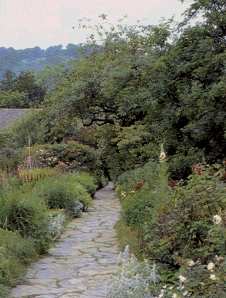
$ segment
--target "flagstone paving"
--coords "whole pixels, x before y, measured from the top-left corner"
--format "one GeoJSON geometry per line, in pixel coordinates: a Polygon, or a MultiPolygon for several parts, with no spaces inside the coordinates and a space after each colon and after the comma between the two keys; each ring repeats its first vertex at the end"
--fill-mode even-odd
{"type": "Polygon", "coordinates": [[[106,187],[98,191],[95,196],[93,201],[94,205],[90,208],[89,212],[83,213],[81,217],[72,221],[67,227],[65,231],[54,247],[50,250],[48,255],[29,267],[26,277],[28,282],[11,290],[10,297],[26,297],[32,298],[36,297],[43,298],[83,298],[106,297],[106,283],[109,278],[109,274],[114,274],[116,267],[118,254],[114,226],[119,216],[120,208],[119,200],[115,196],[112,183],[109,183],[106,187]]]}

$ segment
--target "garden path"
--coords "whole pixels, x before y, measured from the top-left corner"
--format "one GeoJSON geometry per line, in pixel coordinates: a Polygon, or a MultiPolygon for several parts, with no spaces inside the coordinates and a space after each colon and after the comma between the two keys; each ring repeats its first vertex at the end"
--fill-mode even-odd
{"type": "Polygon", "coordinates": [[[98,191],[95,196],[93,201],[94,205],[88,212],[82,214],[81,218],[75,219],[69,224],[59,240],[53,248],[51,248],[48,255],[29,267],[26,277],[27,279],[27,284],[21,285],[11,290],[10,297],[43,298],[83,298],[106,297],[106,283],[109,278],[109,274],[114,274],[118,257],[117,250],[117,244],[114,227],[119,215],[120,207],[119,200],[115,198],[115,193],[113,189],[113,184],[109,183],[106,187],[98,191]]]}

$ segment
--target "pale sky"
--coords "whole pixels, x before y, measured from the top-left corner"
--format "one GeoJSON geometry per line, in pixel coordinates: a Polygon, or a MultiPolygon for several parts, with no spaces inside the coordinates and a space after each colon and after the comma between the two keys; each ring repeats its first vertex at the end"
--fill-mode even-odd
{"type": "Polygon", "coordinates": [[[174,14],[177,20],[181,20],[180,16],[189,5],[188,3],[182,4],[177,0],[0,0],[0,47],[12,47],[16,49],[32,48],[38,46],[44,49],[48,47],[61,44],[65,46],[69,43],[77,44],[85,42],[88,32],[82,29],[78,30],[78,20],[83,18],[92,19],[92,22],[98,22],[98,16],[105,13],[113,24],[117,24],[117,20],[127,15],[126,22],[131,25],[135,24],[137,20],[147,19],[146,24],[157,25],[162,17],[169,20],[174,14]],[[74,31],[71,27],[75,27],[74,31]]]}

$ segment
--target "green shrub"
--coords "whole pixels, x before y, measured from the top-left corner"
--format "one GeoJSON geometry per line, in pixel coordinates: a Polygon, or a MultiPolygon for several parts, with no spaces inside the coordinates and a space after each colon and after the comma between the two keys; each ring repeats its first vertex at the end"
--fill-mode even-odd
{"type": "Polygon", "coordinates": [[[2,254],[3,252],[5,258],[9,259],[11,258],[19,260],[22,264],[27,265],[28,265],[32,262],[37,258],[37,251],[35,247],[35,242],[33,238],[31,237],[22,238],[20,235],[16,230],[15,232],[6,230],[0,229],[0,245],[2,248],[2,254]]]}
{"type": "Polygon", "coordinates": [[[82,209],[86,210],[90,204],[91,204],[92,200],[90,196],[83,186],[77,182],[70,182],[71,177],[67,175],[63,175],[58,178],[52,178],[44,179],[40,184],[40,182],[35,185],[35,192],[37,196],[44,200],[47,205],[50,209],[64,209],[69,217],[79,217],[82,209]]]}
{"type": "Polygon", "coordinates": [[[75,186],[75,188],[78,184],[78,183],[82,185],[88,192],[91,196],[92,198],[95,194],[96,190],[97,187],[94,182],[95,180],[89,173],[82,172],[78,173],[77,173],[65,175],[64,174],[62,178],[68,182],[66,183],[74,184],[75,186]]]}
{"type": "Polygon", "coordinates": [[[115,228],[116,228],[116,232],[118,243],[118,250],[122,252],[122,250],[123,252],[128,244],[130,248],[130,250],[135,256],[139,257],[140,255],[140,245],[138,238],[137,231],[126,224],[122,217],[117,221],[115,228]]]}
{"type": "Polygon", "coordinates": [[[153,192],[149,192],[141,189],[142,190],[135,191],[135,190],[128,193],[124,192],[121,192],[121,209],[122,207],[121,213],[123,218],[127,224],[133,227],[138,227],[138,226],[143,224],[149,215],[149,210],[147,209],[152,207],[152,202],[153,192]]]}
{"type": "Polygon", "coordinates": [[[156,183],[158,175],[156,168],[157,168],[156,163],[150,161],[142,168],[138,168],[134,170],[125,173],[118,177],[118,184],[116,190],[121,203],[121,213],[123,221],[137,231],[137,234],[139,238],[139,242],[142,243],[143,233],[143,225],[149,216],[148,208],[152,208],[155,197],[156,183]],[[137,188],[138,184],[141,186],[137,188]]]}
{"type": "Polygon", "coordinates": [[[18,283],[25,272],[26,266],[35,261],[37,257],[37,252],[35,246],[34,240],[30,237],[26,238],[21,237],[18,232],[14,232],[0,229],[0,282],[1,286],[0,289],[1,297],[4,297],[3,293],[7,294],[7,288],[4,286],[14,286],[18,283]]]}
{"type": "Polygon", "coordinates": [[[71,141],[67,143],[53,144],[54,145],[48,144],[44,145],[36,146],[32,149],[32,154],[36,159],[39,164],[44,167],[48,166],[53,167],[57,165],[61,162],[65,163],[67,171],[78,170],[85,170],[92,171],[96,168],[96,164],[98,160],[97,155],[95,149],[88,146],[75,141],[71,141]]]}
{"type": "Polygon", "coordinates": [[[132,227],[136,227],[138,239],[147,257],[155,262],[159,267],[164,287],[161,292],[161,297],[183,296],[198,297],[224,297],[226,293],[224,281],[226,272],[225,266],[226,262],[225,248],[226,238],[226,189],[221,177],[225,170],[218,165],[209,166],[205,165],[200,167],[199,171],[193,173],[187,181],[178,183],[173,191],[168,185],[168,168],[163,151],[159,165],[156,169],[157,176],[149,175],[154,178],[147,184],[145,180],[135,176],[136,173],[142,173],[141,169],[122,174],[119,180],[122,183],[118,185],[117,190],[122,206],[122,214],[124,221],[132,227]],[[138,180],[143,181],[142,188],[136,191],[132,188],[138,180]]]}
{"type": "Polygon", "coordinates": [[[4,183],[1,185],[5,188],[15,189],[19,189],[22,185],[22,183],[20,179],[15,176],[13,176],[13,177],[5,179],[4,183]]]}
{"type": "Polygon", "coordinates": [[[103,187],[106,183],[106,179],[104,176],[103,164],[100,157],[100,152],[96,149],[78,142],[76,141],[69,141],[66,143],[55,144],[37,145],[32,148],[32,155],[36,160],[39,165],[43,167],[54,167],[57,172],[63,173],[72,172],[74,173],[78,171],[91,173],[95,178],[95,184],[99,187],[103,187]]]}
{"type": "Polygon", "coordinates": [[[162,264],[162,271],[167,279],[171,276],[171,280],[175,281],[178,277],[180,273],[185,277],[186,281],[184,285],[187,291],[198,297],[209,297],[211,292],[211,297],[223,297],[226,292],[223,282],[225,271],[224,265],[225,259],[226,227],[226,217],[225,213],[226,201],[225,197],[226,193],[224,182],[220,181],[222,170],[217,171],[218,166],[203,166],[200,174],[194,173],[189,179],[187,184],[176,188],[171,194],[160,209],[155,208],[150,210],[150,220],[146,222],[146,240],[149,257],[162,264]],[[207,268],[210,263],[214,263],[214,270],[212,271],[207,268]],[[195,265],[189,266],[191,262],[195,265]]]}
{"type": "Polygon", "coordinates": [[[46,252],[49,247],[50,242],[49,225],[49,220],[46,211],[45,205],[31,194],[23,193],[19,191],[7,191],[7,192],[2,189],[0,192],[0,228],[13,231],[18,231],[22,237],[32,237],[35,241],[39,253],[46,252]]]}
{"type": "Polygon", "coordinates": [[[134,190],[138,182],[142,181],[143,185],[143,189],[144,188],[148,190],[152,190],[155,188],[156,180],[158,176],[158,171],[155,170],[158,169],[158,165],[154,162],[150,161],[149,162],[144,165],[144,166],[124,173],[117,178],[117,186],[118,184],[117,191],[118,195],[120,195],[120,192],[124,191],[126,192],[134,190]]]}
{"type": "Polygon", "coordinates": [[[109,180],[108,178],[104,176],[104,174],[102,170],[97,170],[92,174],[94,175],[95,185],[97,185],[97,189],[103,188],[104,187],[108,184],[109,180]]]}
{"type": "Polygon", "coordinates": [[[0,297],[5,298],[3,297],[8,297],[9,290],[8,287],[4,286],[5,285],[0,284],[0,297]]]}

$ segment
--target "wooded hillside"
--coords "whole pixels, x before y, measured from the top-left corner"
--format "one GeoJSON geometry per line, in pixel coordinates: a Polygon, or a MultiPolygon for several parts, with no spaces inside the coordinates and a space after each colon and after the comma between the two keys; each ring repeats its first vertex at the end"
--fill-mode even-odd
{"type": "Polygon", "coordinates": [[[18,75],[22,71],[40,71],[44,69],[47,65],[52,66],[57,66],[61,63],[68,62],[69,59],[77,59],[78,55],[77,49],[81,46],[72,44],[68,44],[65,50],[64,48],[63,50],[62,45],[52,46],[44,50],[39,47],[29,48],[21,50],[16,50],[12,48],[8,48],[2,47],[0,49],[0,79],[2,79],[3,75],[6,70],[10,70],[18,75]]]}

